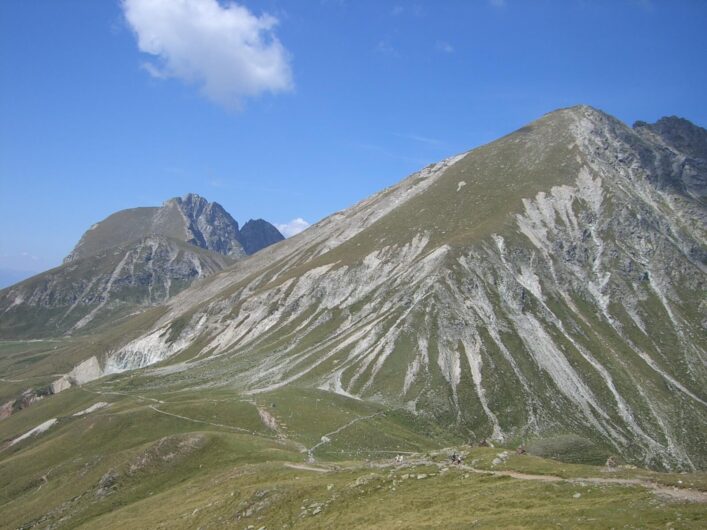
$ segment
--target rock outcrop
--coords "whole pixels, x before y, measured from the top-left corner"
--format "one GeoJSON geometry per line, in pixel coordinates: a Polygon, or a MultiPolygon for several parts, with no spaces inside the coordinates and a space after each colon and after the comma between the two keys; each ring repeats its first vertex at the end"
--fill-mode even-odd
{"type": "Polygon", "coordinates": [[[149,236],[130,244],[114,247],[83,258],[70,261],[61,266],[24,281],[0,292],[0,338],[36,338],[77,332],[134,312],[144,307],[158,305],[198,280],[221,270],[235,261],[228,257],[176,240],[160,236],[149,236]]]}

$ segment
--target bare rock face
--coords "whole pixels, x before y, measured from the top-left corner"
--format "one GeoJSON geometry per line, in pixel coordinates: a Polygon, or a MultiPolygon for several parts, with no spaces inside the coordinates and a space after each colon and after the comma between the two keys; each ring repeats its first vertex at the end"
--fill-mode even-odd
{"type": "Polygon", "coordinates": [[[677,190],[701,199],[707,198],[707,130],[701,128],[682,118],[673,116],[661,118],[654,125],[643,122],[634,123],[634,129],[639,135],[653,146],[652,155],[653,170],[656,175],[663,176],[666,182],[673,186],[677,186],[677,190]]]}
{"type": "Polygon", "coordinates": [[[194,281],[219,271],[234,262],[228,257],[176,240],[160,236],[149,236],[135,242],[101,251],[85,258],[72,260],[59,267],[36,276],[0,292],[0,337],[41,337],[78,332],[96,325],[109,323],[112,318],[128,314],[144,307],[158,305],[190,285],[194,281]]]}
{"type": "Polygon", "coordinates": [[[215,202],[211,203],[197,194],[188,194],[182,198],[171,199],[168,204],[172,202],[176,204],[185,221],[188,242],[200,247],[217,252],[224,255],[241,257],[245,254],[239,239],[239,231],[238,224],[222,206],[215,202]]]}
{"type": "Polygon", "coordinates": [[[104,362],[114,374],[168,359],[191,347],[202,351],[199,366],[177,365],[156,384],[226,385],[255,395],[290,385],[313,387],[351,397],[401,407],[470,433],[469,437],[500,442],[563,433],[589,440],[610,454],[655,467],[691,469],[707,467],[702,435],[707,418],[707,332],[707,228],[703,183],[706,177],[701,128],[672,120],[634,129],[593,108],[580,106],[551,113],[496,142],[430,166],[374,196],[311,227],[295,241],[288,240],[169,300],[163,317],[118,350],[107,352],[104,362]]]}
{"type": "Polygon", "coordinates": [[[683,118],[674,116],[660,118],[655,124],[649,124],[645,122],[638,122],[634,125],[634,129],[640,134],[648,131],[654,134],[661,142],[688,157],[707,160],[707,130],[700,127],[683,118]]]}

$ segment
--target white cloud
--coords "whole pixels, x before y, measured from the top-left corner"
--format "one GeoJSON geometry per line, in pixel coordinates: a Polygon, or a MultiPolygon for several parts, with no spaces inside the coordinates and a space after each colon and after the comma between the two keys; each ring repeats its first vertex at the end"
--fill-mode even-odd
{"type": "Polygon", "coordinates": [[[280,224],[276,224],[276,228],[281,232],[284,237],[288,238],[293,236],[301,232],[310,226],[308,222],[301,218],[296,218],[287,223],[280,224]]]}
{"type": "Polygon", "coordinates": [[[220,3],[216,0],[122,0],[122,7],[126,20],[136,35],[138,47],[143,52],[156,57],[155,62],[145,62],[142,67],[156,79],[175,78],[198,85],[205,96],[217,103],[230,108],[240,108],[244,98],[258,95],[264,92],[280,92],[290,90],[293,85],[289,54],[273,33],[278,20],[267,14],[256,16],[245,7],[229,1],[220,3]]]}

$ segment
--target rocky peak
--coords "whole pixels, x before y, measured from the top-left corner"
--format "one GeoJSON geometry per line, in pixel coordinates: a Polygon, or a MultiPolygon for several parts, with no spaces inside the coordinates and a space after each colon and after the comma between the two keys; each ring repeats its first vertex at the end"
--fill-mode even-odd
{"type": "Polygon", "coordinates": [[[650,124],[643,121],[637,121],[633,127],[637,132],[642,133],[649,132],[660,138],[664,144],[693,158],[699,158],[707,161],[707,130],[704,129],[683,118],[675,116],[670,116],[659,119],[655,124],[650,124]]]}
{"type": "Polygon", "coordinates": [[[685,119],[674,116],[662,118],[652,125],[640,120],[634,124],[633,129],[642,140],[651,147],[651,153],[654,159],[653,170],[657,181],[669,184],[676,191],[694,198],[703,198],[707,196],[707,131],[685,119]]]}
{"type": "Polygon", "coordinates": [[[237,258],[245,255],[238,238],[239,234],[238,224],[219,203],[212,203],[197,194],[188,194],[182,197],[173,198],[166,201],[159,207],[145,207],[122,210],[111,215],[99,222],[86,231],[77,245],[65,260],[65,263],[91,256],[110,248],[136,241],[148,236],[155,235],[167,237],[190,243],[199,247],[237,258]]]}
{"type": "Polygon", "coordinates": [[[268,246],[283,240],[284,236],[270,223],[262,219],[251,219],[244,225],[240,231],[240,241],[244,249],[247,254],[252,254],[268,246]]]}
{"type": "Polygon", "coordinates": [[[239,240],[239,229],[238,224],[228,212],[219,204],[215,202],[210,202],[198,195],[189,193],[183,197],[173,199],[186,220],[189,237],[188,241],[192,244],[230,256],[243,256],[244,252],[239,240]]]}

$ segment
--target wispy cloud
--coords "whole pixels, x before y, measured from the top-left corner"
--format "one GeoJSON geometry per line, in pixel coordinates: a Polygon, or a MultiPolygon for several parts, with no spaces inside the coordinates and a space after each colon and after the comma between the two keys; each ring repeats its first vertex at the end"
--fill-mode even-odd
{"type": "Polygon", "coordinates": [[[449,42],[445,41],[437,41],[435,44],[435,50],[436,50],[443,53],[447,53],[452,54],[455,50],[454,48],[449,42]]]}
{"type": "Polygon", "coordinates": [[[208,181],[210,186],[217,189],[221,189],[225,188],[229,185],[228,184],[224,179],[217,178],[213,178],[208,181]]]}
{"type": "Polygon", "coordinates": [[[399,154],[379,145],[366,143],[352,143],[351,146],[358,149],[362,149],[388,158],[400,160],[408,163],[423,166],[429,162],[423,159],[399,154]]]}
{"type": "Polygon", "coordinates": [[[286,223],[276,224],[276,228],[280,231],[283,236],[287,238],[291,237],[303,231],[311,225],[307,221],[300,217],[298,217],[286,223]]]}
{"type": "Polygon", "coordinates": [[[399,53],[395,47],[391,43],[387,38],[383,40],[379,41],[376,47],[376,51],[380,54],[385,56],[394,58],[399,57],[399,53]]]}
{"type": "Polygon", "coordinates": [[[502,8],[506,7],[507,3],[506,0],[489,0],[489,4],[493,7],[498,8],[502,8]]]}
{"type": "Polygon", "coordinates": [[[651,12],[654,10],[654,4],[652,0],[631,0],[631,3],[642,9],[646,11],[651,12]]]}
{"type": "Polygon", "coordinates": [[[0,268],[11,270],[37,272],[44,270],[57,265],[50,260],[46,258],[27,251],[22,251],[16,254],[4,253],[0,253],[0,268]]]}
{"type": "Polygon", "coordinates": [[[411,15],[418,18],[424,16],[425,12],[421,4],[417,3],[407,3],[406,5],[398,4],[394,5],[390,12],[392,16],[411,15]]]}
{"type": "Polygon", "coordinates": [[[152,56],[156,59],[141,66],[156,79],[176,78],[191,84],[196,84],[207,98],[228,108],[241,108],[244,99],[268,92],[275,93],[290,90],[293,86],[289,54],[273,33],[279,21],[269,14],[255,15],[245,7],[231,1],[221,2],[214,0],[121,0],[124,17],[135,34],[140,51],[152,56]]]}
{"type": "Polygon", "coordinates": [[[446,144],[440,140],[436,139],[415,134],[403,133],[392,133],[397,137],[411,140],[431,146],[436,147],[442,147],[446,144]]]}

